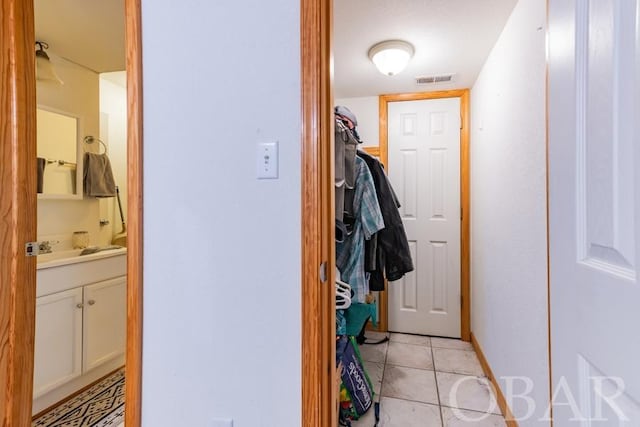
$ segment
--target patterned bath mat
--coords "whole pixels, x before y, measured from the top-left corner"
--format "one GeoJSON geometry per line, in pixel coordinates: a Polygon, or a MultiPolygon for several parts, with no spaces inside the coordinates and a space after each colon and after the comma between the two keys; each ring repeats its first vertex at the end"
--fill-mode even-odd
{"type": "Polygon", "coordinates": [[[124,398],[125,382],[124,369],[120,369],[108,377],[78,395],[41,416],[32,422],[32,427],[118,427],[124,420],[124,398]]]}

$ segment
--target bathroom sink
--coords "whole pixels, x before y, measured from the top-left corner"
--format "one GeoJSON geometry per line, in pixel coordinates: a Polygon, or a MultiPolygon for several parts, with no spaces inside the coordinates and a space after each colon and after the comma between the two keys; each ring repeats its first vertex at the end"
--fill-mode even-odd
{"type": "Polygon", "coordinates": [[[37,269],[52,267],[62,265],[88,261],[102,258],[124,254],[126,253],[126,248],[109,244],[108,246],[96,247],[92,247],[84,249],[76,249],[50,252],[52,253],[41,254],[37,256],[37,269]]]}
{"type": "Polygon", "coordinates": [[[37,255],[37,262],[39,263],[46,262],[63,259],[76,257],[79,256],[82,250],[80,249],[73,249],[71,250],[57,251],[49,253],[41,254],[37,255]]]}
{"type": "Polygon", "coordinates": [[[122,246],[114,245],[109,245],[107,246],[100,247],[98,246],[94,246],[83,249],[81,251],[79,254],[81,256],[89,255],[95,253],[105,251],[114,250],[123,248],[122,246]]]}

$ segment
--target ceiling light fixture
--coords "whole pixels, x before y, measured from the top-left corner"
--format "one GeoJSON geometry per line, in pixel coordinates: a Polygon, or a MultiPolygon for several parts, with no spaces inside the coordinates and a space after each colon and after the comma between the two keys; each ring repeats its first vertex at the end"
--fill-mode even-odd
{"type": "Polygon", "coordinates": [[[370,59],[381,73],[385,75],[392,76],[397,74],[404,70],[414,53],[414,47],[408,42],[400,40],[388,40],[376,44],[369,49],[368,55],[370,59]]]}
{"type": "Polygon", "coordinates": [[[36,57],[36,79],[43,81],[52,81],[60,85],[64,84],[55,71],[53,66],[48,55],[44,50],[49,48],[49,46],[46,42],[36,41],[37,49],[35,53],[36,57]]]}

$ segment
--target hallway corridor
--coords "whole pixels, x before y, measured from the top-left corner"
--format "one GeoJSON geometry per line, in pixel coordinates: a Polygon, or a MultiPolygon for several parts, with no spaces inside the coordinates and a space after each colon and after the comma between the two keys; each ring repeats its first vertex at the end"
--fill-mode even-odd
{"type": "MultiPolygon", "coordinates": [[[[376,401],[380,402],[380,427],[461,427],[465,426],[486,427],[505,427],[505,422],[495,401],[494,395],[471,344],[459,340],[391,333],[389,342],[377,345],[363,344],[360,348],[362,358],[375,389],[376,401]]],[[[353,423],[353,427],[371,427],[375,425],[375,414],[370,410],[363,418],[353,423]]],[[[384,337],[383,333],[367,332],[367,340],[374,342],[384,337]]]]}

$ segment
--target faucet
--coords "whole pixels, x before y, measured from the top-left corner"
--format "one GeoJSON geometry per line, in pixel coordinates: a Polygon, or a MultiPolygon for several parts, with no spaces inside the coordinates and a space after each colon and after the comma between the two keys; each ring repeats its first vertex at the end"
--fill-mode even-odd
{"type": "Polygon", "coordinates": [[[40,254],[44,254],[51,253],[52,249],[51,245],[53,244],[60,243],[56,241],[52,241],[46,240],[38,243],[39,253],[40,254]]]}
{"type": "Polygon", "coordinates": [[[42,254],[50,253],[52,252],[51,243],[50,241],[40,241],[38,245],[39,249],[39,253],[42,254]]]}

